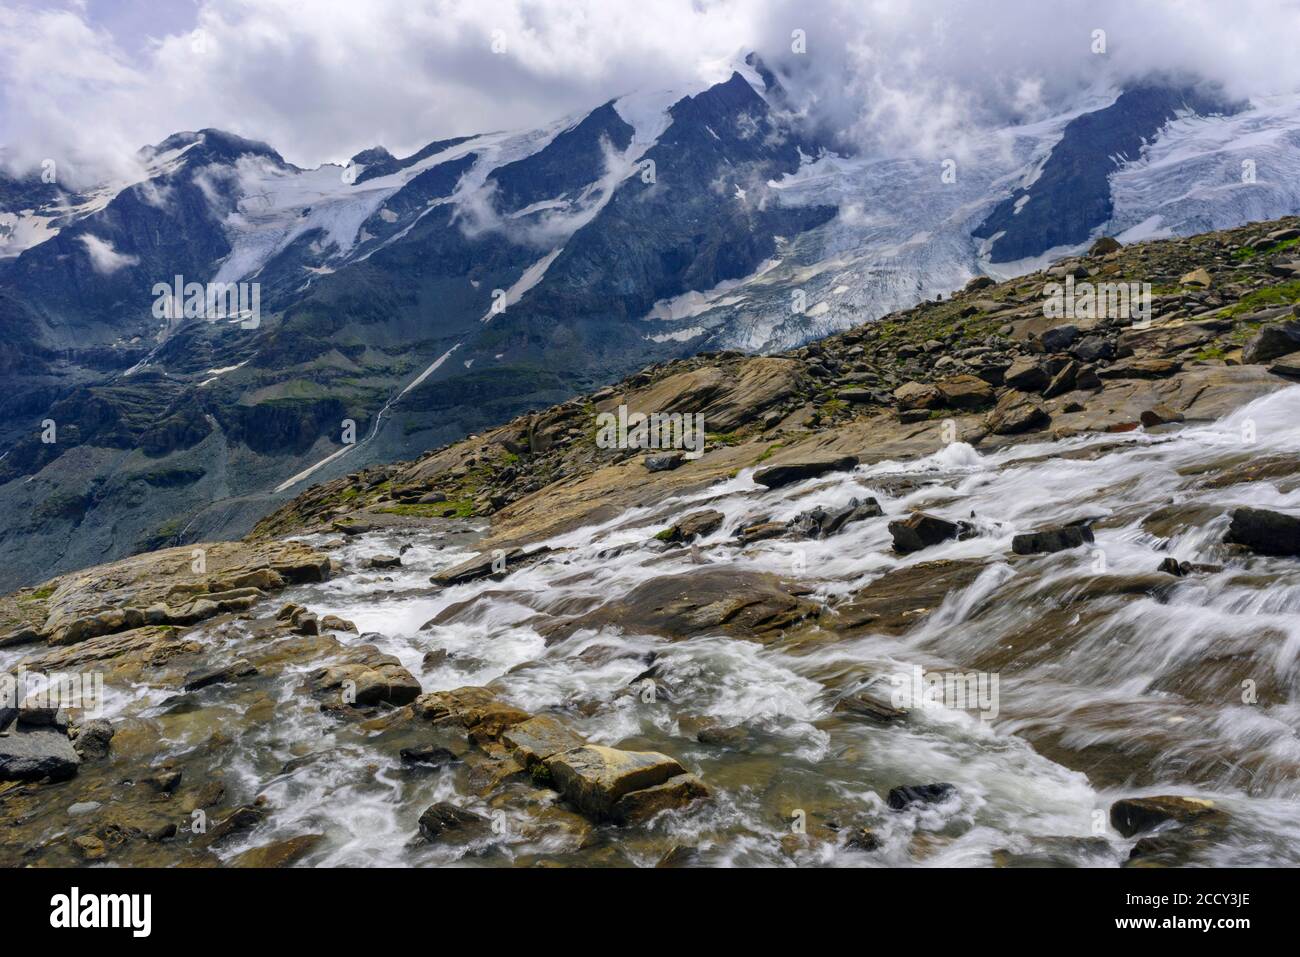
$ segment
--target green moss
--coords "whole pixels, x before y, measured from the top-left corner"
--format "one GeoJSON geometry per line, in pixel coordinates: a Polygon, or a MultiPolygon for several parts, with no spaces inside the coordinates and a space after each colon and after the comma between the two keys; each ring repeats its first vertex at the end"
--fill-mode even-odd
{"type": "Polygon", "coordinates": [[[1300,243],[1300,239],[1291,239],[1259,247],[1246,247],[1233,252],[1232,257],[1238,261],[1249,261],[1260,255],[1283,251],[1294,248],[1300,243]]]}
{"type": "Polygon", "coordinates": [[[668,527],[655,534],[654,539],[667,542],[672,540],[676,531],[675,527],[668,527]]]}
{"type": "Polygon", "coordinates": [[[777,450],[784,446],[784,442],[776,442],[768,446],[768,447],[757,460],[755,464],[759,464],[767,460],[773,456],[777,450]]]}
{"type": "Polygon", "coordinates": [[[474,506],[472,500],[465,498],[436,503],[422,504],[418,503],[393,505],[378,509],[381,513],[398,515],[408,517],[441,518],[468,518],[474,515],[474,506]]]}
{"type": "Polygon", "coordinates": [[[53,586],[48,585],[36,589],[27,594],[20,596],[19,600],[28,602],[42,600],[49,598],[55,590],[53,586]]]}
{"type": "Polygon", "coordinates": [[[1300,301],[1300,280],[1297,280],[1257,290],[1244,296],[1234,305],[1221,310],[1220,315],[1227,317],[1234,317],[1247,314],[1269,306],[1289,305],[1300,301]]]}

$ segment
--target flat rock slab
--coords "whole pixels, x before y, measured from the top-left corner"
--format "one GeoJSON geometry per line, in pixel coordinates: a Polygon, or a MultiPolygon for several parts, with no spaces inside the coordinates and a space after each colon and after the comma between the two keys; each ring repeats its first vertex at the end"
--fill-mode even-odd
{"type": "Polygon", "coordinates": [[[587,614],[544,630],[548,641],[558,641],[582,628],[620,627],[678,640],[712,632],[759,641],[778,639],[787,628],[818,614],[819,606],[799,596],[807,590],[789,586],[770,573],[724,567],[703,566],[689,574],[666,575],[646,581],[627,594],[587,614]]]}
{"type": "Polygon", "coordinates": [[[675,759],[661,753],[624,751],[597,745],[587,745],[554,756],[545,763],[555,785],[562,795],[581,811],[599,819],[612,817],[616,803],[632,792],[654,787],[686,772],[675,759]]]}
{"type": "Polygon", "coordinates": [[[758,470],[753,474],[754,481],[769,488],[778,488],[823,475],[831,472],[851,470],[857,466],[858,460],[855,455],[817,457],[770,466],[758,470]]]}
{"type": "Polygon", "coordinates": [[[524,767],[530,767],[539,762],[543,762],[559,753],[581,747],[585,740],[555,718],[543,714],[512,726],[501,735],[501,741],[509,748],[524,767]]]}
{"type": "Polygon", "coordinates": [[[863,629],[890,635],[900,635],[923,620],[942,604],[950,591],[960,591],[975,581],[985,568],[983,562],[965,560],[928,562],[903,567],[887,573],[864,586],[848,601],[836,606],[833,627],[837,632],[854,632],[863,629]]]}

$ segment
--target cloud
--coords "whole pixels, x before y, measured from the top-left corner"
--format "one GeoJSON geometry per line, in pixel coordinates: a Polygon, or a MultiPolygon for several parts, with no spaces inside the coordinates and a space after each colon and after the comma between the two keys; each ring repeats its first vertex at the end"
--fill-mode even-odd
{"type": "Polygon", "coordinates": [[[52,8],[0,6],[0,139],[12,167],[29,167],[54,157],[73,181],[129,174],[135,149],[177,131],[212,126],[273,144],[290,162],[312,167],[381,143],[400,156],[436,138],[500,129],[533,127],[635,89],[686,89],[721,78],[740,52],[755,48],[786,77],[797,110],[861,148],[950,152],[971,127],[1043,117],[1087,89],[1157,70],[1196,71],[1243,95],[1300,88],[1300,65],[1291,48],[1300,26],[1297,0],[1060,0],[927,0],[636,0],[366,0],[201,0],[162,21],[141,5],[93,0],[52,8]],[[1106,30],[1107,54],[1091,53],[1093,30],[1106,30]],[[807,53],[791,51],[794,30],[806,32],[807,53]]]}
{"type": "Polygon", "coordinates": [[[103,275],[110,274],[126,266],[136,265],[139,261],[137,257],[125,254],[118,253],[110,242],[90,234],[83,234],[78,237],[85,246],[92,265],[95,271],[103,275]]]}

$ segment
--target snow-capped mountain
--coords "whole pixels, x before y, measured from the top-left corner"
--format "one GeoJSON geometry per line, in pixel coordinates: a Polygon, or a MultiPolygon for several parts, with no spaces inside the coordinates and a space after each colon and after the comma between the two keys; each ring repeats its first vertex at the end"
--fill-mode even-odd
{"type": "Polygon", "coordinates": [[[637,92],[532,130],[488,133],[437,141],[402,159],[376,145],[344,164],[299,169],[269,146],[216,130],[176,134],[141,153],[139,177],[76,193],[33,177],[0,180],[0,506],[21,518],[0,534],[0,555],[13,557],[39,544],[50,561],[0,564],[14,570],[6,585],[153,545],[240,532],[267,509],[269,499],[336,472],[419,452],[675,355],[718,349],[774,350],[819,337],[959,287],[978,274],[1017,275],[1109,233],[1124,241],[1200,231],[1300,212],[1300,96],[1231,103],[1169,83],[1090,93],[1070,112],[1030,126],[983,131],[953,157],[842,155],[787,106],[781,81],[752,57],[720,84],[683,92],[637,92]],[[261,312],[218,319],[159,309],[158,286],[169,287],[183,283],[257,283],[261,312]],[[42,441],[47,421],[57,426],[57,441],[42,441]]]}

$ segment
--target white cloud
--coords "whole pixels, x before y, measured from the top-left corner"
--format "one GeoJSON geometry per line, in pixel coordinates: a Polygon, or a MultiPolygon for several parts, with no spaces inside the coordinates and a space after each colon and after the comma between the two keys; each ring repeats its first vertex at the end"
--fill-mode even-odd
{"type": "Polygon", "coordinates": [[[378,143],[401,155],[433,139],[503,128],[532,127],[631,90],[688,87],[703,77],[721,78],[719,67],[741,50],[757,49],[788,72],[801,106],[848,138],[872,147],[954,152],[970,125],[1040,116],[1087,86],[1156,69],[1194,69],[1247,94],[1300,88],[1300,62],[1291,49],[1300,26],[1297,0],[1105,0],[1046,2],[1039,0],[664,0],[311,0],[197,0],[193,20],[149,18],[137,4],[133,19],[109,19],[107,4],[94,0],[58,9],[0,6],[0,134],[12,165],[33,165],[50,156],[81,179],[128,167],[135,149],[180,130],[213,126],[268,142],[300,166],[340,160],[378,143]],[[1094,29],[1107,30],[1107,55],[1089,52],[1094,29]],[[807,54],[791,53],[791,31],[806,31],[807,54]],[[493,38],[504,40],[505,52],[493,53],[493,38]]]}
{"type": "Polygon", "coordinates": [[[85,246],[92,265],[96,272],[105,275],[110,274],[126,266],[136,265],[139,261],[137,257],[125,254],[118,253],[110,242],[90,234],[83,234],[78,237],[85,246]]]}

